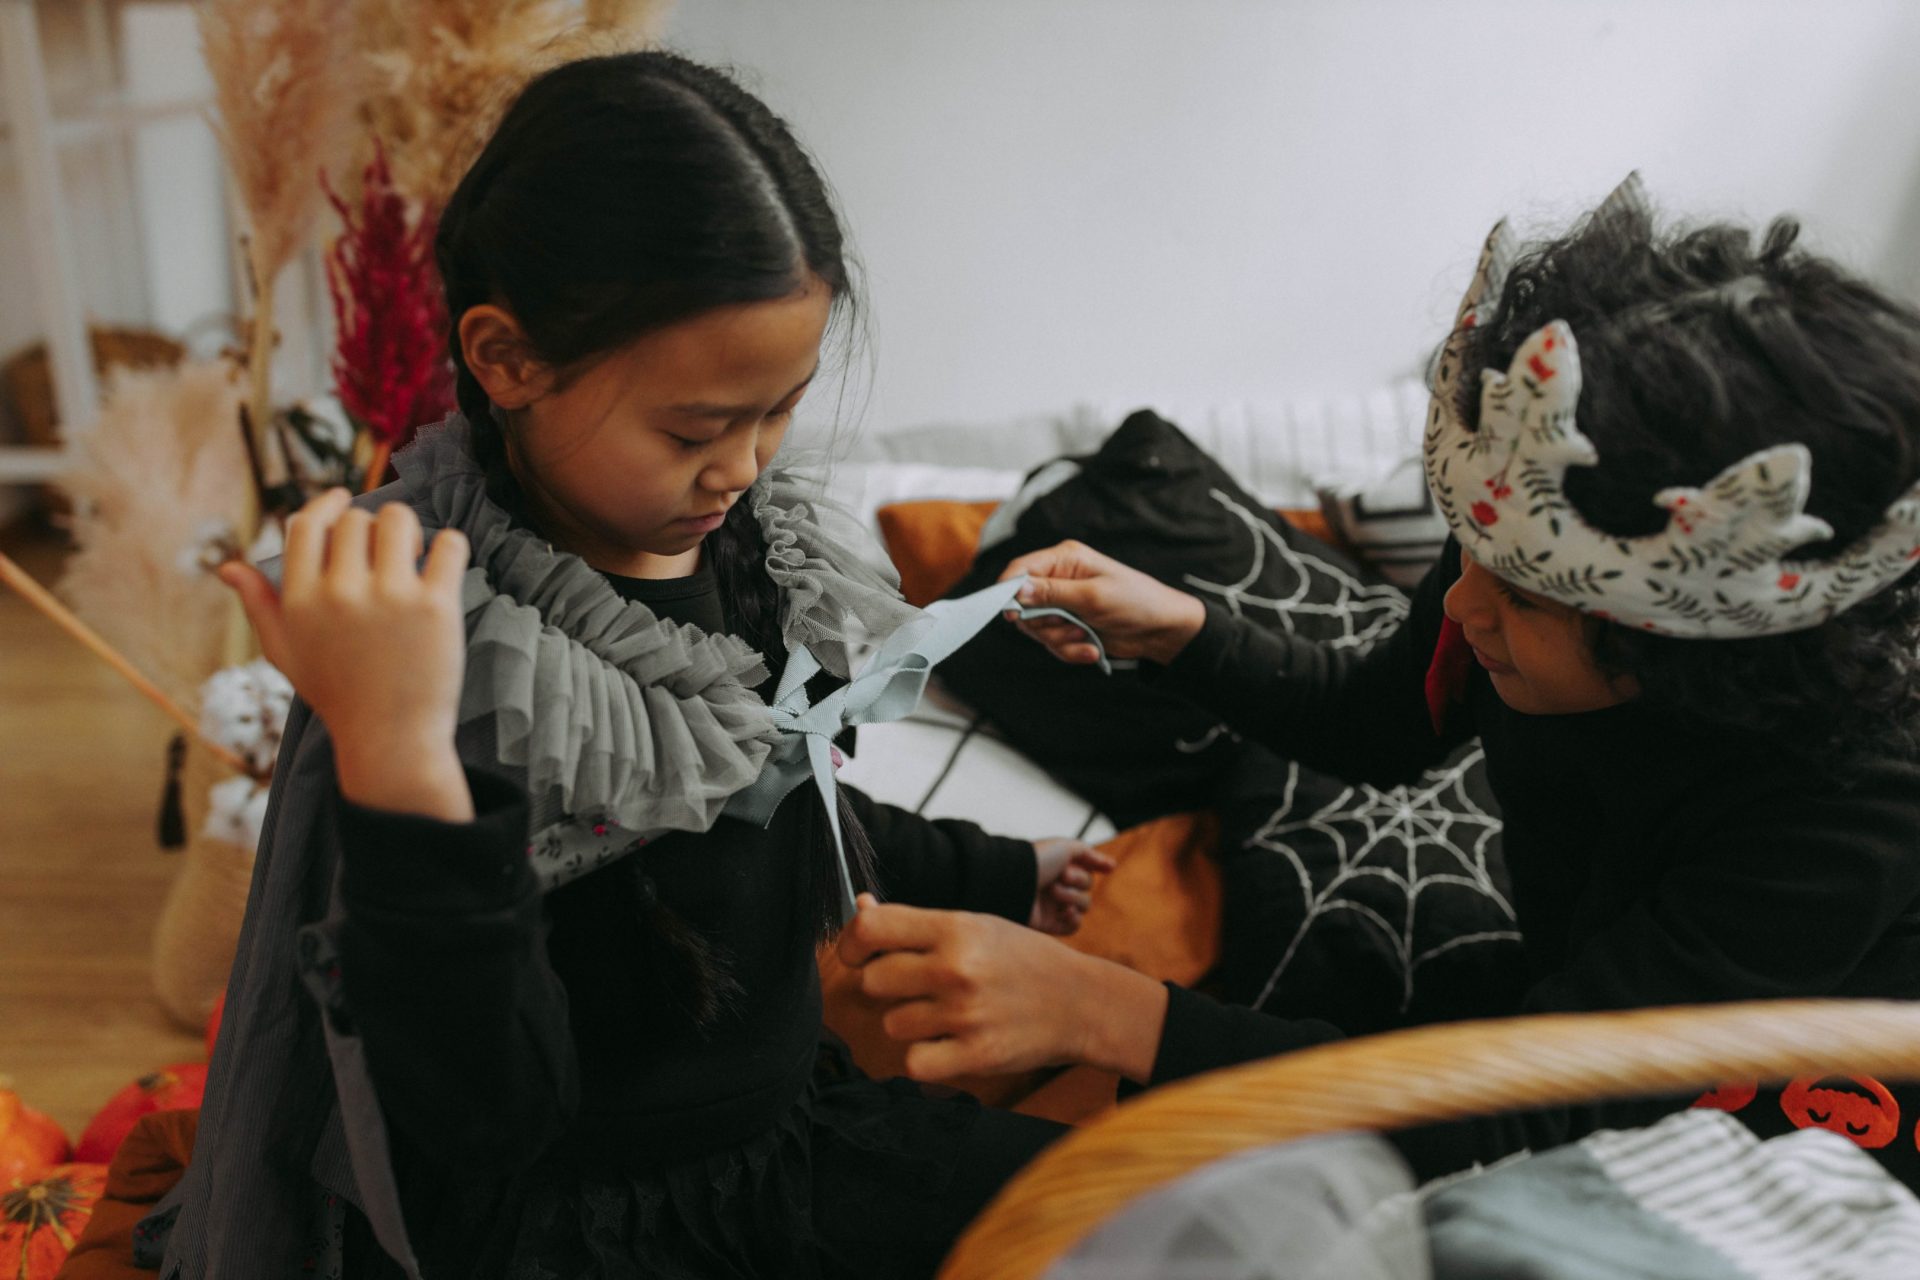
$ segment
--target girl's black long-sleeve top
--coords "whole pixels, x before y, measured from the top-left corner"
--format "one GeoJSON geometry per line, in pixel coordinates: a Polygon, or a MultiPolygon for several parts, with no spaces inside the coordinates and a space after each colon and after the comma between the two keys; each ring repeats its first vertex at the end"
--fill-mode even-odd
{"type": "MultiPolygon", "coordinates": [[[[725,816],[706,833],[664,836],[639,854],[650,888],[641,889],[623,860],[542,895],[526,857],[529,812],[519,791],[480,770],[468,770],[477,816],[471,823],[448,823],[338,802],[345,918],[339,953],[347,1008],[360,1034],[385,1115],[408,1165],[507,1174],[544,1155],[633,1165],[669,1164],[738,1143],[772,1126],[796,1103],[812,1071],[821,1030],[821,997],[811,907],[817,866],[809,786],[788,797],[765,829],[725,816]],[[740,992],[710,1026],[697,1025],[646,927],[638,893],[652,892],[726,962],[740,992]]],[[[847,790],[875,850],[881,891],[895,900],[993,913],[1024,922],[1034,900],[1036,871],[1031,843],[991,836],[969,822],[928,821],[847,790]]],[[[670,618],[711,628],[723,623],[712,575],[662,582],[612,579],[616,588],[670,618]]]]}
{"type": "MultiPolygon", "coordinates": [[[[1417,592],[1408,621],[1388,640],[1359,658],[1263,630],[1210,605],[1204,629],[1159,677],[1251,738],[1325,771],[1382,785],[1407,781],[1475,733],[1483,740],[1489,782],[1504,812],[1504,848],[1531,975],[1520,1012],[1601,1010],[1788,997],[1920,998],[1920,765],[1910,759],[1853,759],[1842,769],[1730,733],[1702,730],[1634,702],[1586,714],[1532,717],[1506,707],[1479,666],[1469,668],[1463,700],[1435,732],[1424,687],[1443,624],[1442,598],[1460,570],[1452,545],[1417,592]]],[[[1156,1083],[1317,1043],[1341,1034],[1328,1024],[1283,1020],[1174,988],[1152,1078],[1156,1083]]],[[[1431,1176],[1518,1151],[1553,1146],[1599,1128],[1639,1125],[1687,1100],[1534,1110],[1412,1132],[1398,1139],[1419,1173],[1431,1176]]],[[[1866,1082],[1816,1081],[1815,1105],[1763,1091],[1741,1116],[1764,1134],[1807,1124],[1856,1122],[1855,1134],[1910,1185],[1920,1186],[1920,1089],[1892,1090],[1892,1109],[1866,1082]],[[1905,1106],[1891,1142],[1888,1112],[1905,1106]]]]}

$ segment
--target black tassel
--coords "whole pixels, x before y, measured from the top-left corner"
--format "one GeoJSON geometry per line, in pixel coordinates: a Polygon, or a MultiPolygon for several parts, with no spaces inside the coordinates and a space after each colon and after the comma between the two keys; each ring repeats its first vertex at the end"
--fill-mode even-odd
{"type": "Polygon", "coordinates": [[[167,751],[166,780],[159,812],[157,838],[163,851],[176,851],[185,847],[187,842],[183,804],[181,776],[187,754],[187,742],[184,734],[175,734],[169,743],[167,751]]]}

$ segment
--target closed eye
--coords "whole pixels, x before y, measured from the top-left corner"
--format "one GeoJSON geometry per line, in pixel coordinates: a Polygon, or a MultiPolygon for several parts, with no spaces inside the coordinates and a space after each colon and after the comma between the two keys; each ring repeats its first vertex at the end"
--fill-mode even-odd
{"type": "Polygon", "coordinates": [[[1524,610],[1536,608],[1535,604],[1523,596],[1503,579],[1495,578],[1496,586],[1502,596],[1515,608],[1524,610]]]}

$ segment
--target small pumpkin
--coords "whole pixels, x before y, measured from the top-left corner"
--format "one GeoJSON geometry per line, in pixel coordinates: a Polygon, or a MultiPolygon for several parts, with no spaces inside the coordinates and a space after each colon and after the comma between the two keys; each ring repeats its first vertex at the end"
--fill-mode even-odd
{"type": "Polygon", "coordinates": [[[48,1116],[25,1105],[16,1092],[5,1081],[0,1081],[0,1190],[35,1176],[46,1169],[70,1159],[71,1151],[68,1139],[57,1123],[48,1116]]]}
{"type": "Polygon", "coordinates": [[[1714,1109],[1736,1114],[1753,1102],[1758,1093],[1758,1082],[1753,1080],[1726,1082],[1703,1094],[1691,1104],[1694,1109],[1714,1109]]]}
{"type": "Polygon", "coordinates": [[[1870,1077],[1803,1077],[1793,1080],[1781,1094],[1780,1105],[1786,1116],[1798,1128],[1820,1127],[1844,1136],[1869,1151],[1887,1146],[1897,1137],[1901,1110],[1887,1087],[1870,1077]]]}
{"type": "Polygon", "coordinates": [[[105,1188],[106,1168],[98,1164],[70,1163],[53,1166],[34,1179],[20,1182],[0,1193],[0,1271],[10,1280],[52,1280],[84,1228],[105,1188]]]}
{"type": "Polygon", "coordinates": [[[91,1120],[74,1150],[74,1160],[82,1162],[109,1163],[140,1117],[157,1111],[196,1108],[201,1105],[208,1069],[205,1063],[189,1063],[170,1066],[140,1078],[116,1093],[91,1120]]]}

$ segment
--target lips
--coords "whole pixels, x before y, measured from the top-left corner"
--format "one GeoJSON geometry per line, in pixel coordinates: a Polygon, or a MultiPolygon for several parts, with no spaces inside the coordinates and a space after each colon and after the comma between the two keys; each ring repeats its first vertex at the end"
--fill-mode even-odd
{"type": "Polygon", "coordinates": [[[1491,674],[1512,674],[1516,670],[1511,665],[1491,658],[1483,651],[1469,642],[1469,646],[1479,664],[1491,674]]]}

